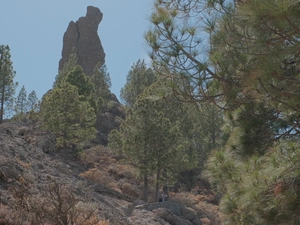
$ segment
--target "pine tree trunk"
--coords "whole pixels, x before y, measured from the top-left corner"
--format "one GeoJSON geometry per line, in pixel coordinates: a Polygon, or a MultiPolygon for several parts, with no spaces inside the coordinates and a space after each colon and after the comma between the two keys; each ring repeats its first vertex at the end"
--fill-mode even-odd
{"type": "Polygon", "coordinates": [[[144,175],[144,184],[143,195],[143,199],[146,203],[147,202],[148,188],[148,175],[146,172],[144,175]]]}
{"type": "Polygon", "coordinates": [[[158,200],[159,188],[160,173],[160,169],[157,170],[156,179],[156,184],[155,197],[155,201],[158,200]]]}
{"type": "Polygon", "coordinates": [[[3,88],[2,92],[1,95],[2,93],[1,97],[1,101],[0,116],[0,125],[3,121],[3,115],[4,109],[3,111],[4,107],[4,96],[5,92],[4,94],[4,88],[3,88]]]}

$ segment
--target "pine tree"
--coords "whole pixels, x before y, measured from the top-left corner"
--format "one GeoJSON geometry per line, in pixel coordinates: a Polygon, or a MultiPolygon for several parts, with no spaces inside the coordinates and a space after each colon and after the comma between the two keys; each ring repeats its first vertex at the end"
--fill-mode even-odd
{"type": "Polygon", "coordinates": [[[298,170],[298,165],[293,161],[298,159],[299,122],[299,92],[300,88],[299,75],[299,12],[300,6],[299,2],[291,0],[260,1],[256,0],[238,1],[196,1],[163,1],[157,0],[152,18],[154,28],[147,33],[146,39],[152,50],[150,55],[158,72],[172,81],[173,92],[180,100],[196,102],[206,101],[215,103],[219,108],[226,110],[224,131],[229,137],[225,145],[213,154],[208,163],[207,177],[215,184],[223,195],[220,206],[226,216],[224,223],[229,224],[297,224],[299,220],[299,174],[293,172],[298,170]]]}
{"type": "Polygon", "coordinates": [[[180,171],[195,166],[187,154],[186,149],[188,149],[189,143],[180,130],[180,124],[178,116],[173,115],[179,111],[174,111],[166,101],[158,96],[154,96],[156,89],[155,85],[145,89],[144,93],[139,97],[131,109],[128,110],[126,120],[121,125],[119,130],[112,131],[109,137],[109,146],[120,149],[126,155],[129,162],[137,168],[144,181],[144,189],[143,198],[146,202],[147,198],[148,183],[152,173],[155,174],[156,191],[155,198],[157,199],[160,185],[173,185],[180,171]]]}
{"type": "Polygon", "coordinates": [[[15,102],[15,110],[16,114],[21,115],[21,116],[27,113],[28,112],[27,105],[27,94],[24,84],[20,90],[15,102]]]}
{"type": "Polygon", "coordinates": [[[156,76],[154,72],[151,68],[148,68],[144,60],[139,60],[131,66],[131,70],[128,72],[125,85],[121,90],[121,94],[120,92],[121,99],[125,104],[126,106],[131,107],[133,106],[136,101],[138,97],[143,91],[145,88],[149,86],[157,80],[156,76]]]}
{"type": "Polygon", "coordinates": [[[29,111],[34,111],[38,110],[39,106],[39,101],[36,93],[33,89],[33,91],[29,93],[28,97],[27,102],[28,111],[31,112],[29,111]]]}
{"type": "Polygon", "coordinates": [[[55,82],[53,84],[53,88],[54,88],[60,84],[70,71],[74,69],[78,64],[77,65],[78,58],[76,54],[70,54],[68,61],[63,65],[63,69],[62,70],[58,72],[57,76],[55,78],[55,82]]]}
{"type": "Polygon", "coordinates": [[[111,83],[110,74],[108,73],[106,65],[102,65],[102,63],[98,63],[94,70],[94,73],[92,77],[91,76],[91,81],[93,84],[95,88],[94,100],[95,99],[98,103],[100,109],[100,106],[106,106],[111,97],[111,91],[110,93],[111,83]]]}
{"type": "Polygon", "coordinates": [[[12,107],[13,103],[13,98],[14,96],[17,83],[14,83],[15,71],[13,70],[13,66],[11,60],[10,50],[9,46],[0,45],[0,50],[0,123],[2,123],[4,114],[5,114],[5,106],[8,112],[8,107],[12,107]]]}
{"type": "Polygon", "coordinates": [[[81,101],[79,96],[77,87],[67,82],[63,82],[57,87],[52,90],[43,98],[41,106],[41,116],[44,129],[54,132],[57,138],[56,143],[58,148],[64,147],[62,148],[70,147],[76,145],[81,145],[85,143],[94,138],[95,134],[95,126],[94,128],[96,117],[93,108],[85,101],[81,101]]]}
{"type": "Polygon", "coordinates": [[[87,99],[91,97],[93,95],[94,91],[94,86],[89,76],[85,75],[81,66],[78,65],[68,72],[66,76],[63,80],[63,82],[67,82],[77,87],[79,96],[81,96],[85,99],[87,99]]]}

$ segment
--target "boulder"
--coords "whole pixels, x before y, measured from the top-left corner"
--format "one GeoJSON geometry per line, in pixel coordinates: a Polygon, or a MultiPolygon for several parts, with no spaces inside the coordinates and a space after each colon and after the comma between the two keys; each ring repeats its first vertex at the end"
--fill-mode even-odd
{"type": "Polygon", "coordinates": [[[169,201],[165,201],[167,202],[160,202],[143,204],[135,206],[135,210],[146,210],[151,211],[161,218],[163,219],[172,225],[202,225],[201,221],[197,216],[195,211],[179,204],[169,201]]]}
{"type": "Polygon", "coordinates": [[[106,108],[98,113],[97,118],[96,124],[97,132],[96,142],[102,145],[106,146],[108,143],[108,137],[110,133],[113,129],[117,129],[120,125],[125,119],[126,113],[126,111],[124,107],[118,100],[114,94],[111,94],[111,99],[108,104],[107,108],[106,108]]]}
{"type": "Polygon", "coordinates": [[[177,216],[168,210],[164,208],[160,208],[153,211],[155,213],[160,217],[172,225],[191,225],[193,224],[189,221],[183,218],[181,218],[177,216]]]}

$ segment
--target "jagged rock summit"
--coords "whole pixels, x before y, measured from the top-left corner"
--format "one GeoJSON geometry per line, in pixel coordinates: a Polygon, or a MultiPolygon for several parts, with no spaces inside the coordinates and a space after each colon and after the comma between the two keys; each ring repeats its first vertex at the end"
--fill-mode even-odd
{"type": "Polygon", "coordinates": [[[93,71],[98,62],[105,63],[105,53],[98,35],[98,26],[102,20],[103,16],[102,12],[97,7],[89,6],[87,8],[87,12],[85,17],[81,17],[75,22],[71,21],[63,37],[63,42],[62,57],[59,63],[59,70],[62,70],[64,63],[67,62],[70,54],[76,53],[78,58],[78,64],[82,67],[85,74],[91,76],[93,73],[93,71]]]}

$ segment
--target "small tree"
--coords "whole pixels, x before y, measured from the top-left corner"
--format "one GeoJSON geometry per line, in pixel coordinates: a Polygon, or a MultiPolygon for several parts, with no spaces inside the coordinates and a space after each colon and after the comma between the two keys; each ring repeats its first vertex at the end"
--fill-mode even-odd
{"type": "Polygon", "coordinates": [[[68,62],[67,62],[63,65],[63,69],[59,71],[56,77],[55,78],[55,82],[53,84],[53,88],[54,88],[60,84],[70,71],[74,69],[76,67],[78,58],[76,54],[70,54],[68,62]]]}
{"type": "Polygon", "coordinates": [[[16,114],[21,115],[23,115],[28,112],[27,108],[28,104],[27,106],[27,93],[24,85],[23,85],[16,99],[15,104],[15,110],[16,114]]]}
{"type": "Polygon", "coordinates": [[[14,105],[12,104],[14,99],[15,98],[13,98],[17,84],[13,82],[16,73],[13,69],[13,67],[12,63],[10,59],[11,58],[9,46],[0,45],[0,50],[0,123],[2,123],[3,117],[5,112],[4,110],[6,105],[8,107],[14,105]]]}
{"type": "MultiPolygon", "coordinates": [[[[169,109],[168,104],[163,98],[158,98],[150,96],[145,91],[137,100],[131,109],[128,110],[126,120],[121,125],[118,131],[113,129],[109,137],[110,146],[116,149],[120,149],[126,155],[129,162],[137,168],[144,181],[144,186],[143,199],[147,202],[147,197],[149,178],[154,174],[156,190],[155,198],[157,199],[158,195],[159,186],[163,184],[172,184],[172,180],[179,174],[177,173],[194,165],[186,153],[189,145],[187,140],[181,132],[179,118],[172,117],[172,113],[169,109]]],[[[154,92],[155,88],[148,92],[154,92]]]]}
{"type": "Polygon", "coordinates": [[[150,67],[149,69],[144,61],[145,60],[139,60],[131,66],[131,70],[128,72],[125,85],[121,90],[121,94],[120,92],[121,99],[125,104],[126,106],[131,107],[133,106],[137,99],[140,94],[142,94],[143,90],[147,87],[148,87],[157,80],[157,78],[154,72],[150,67]]]}
{"type": "Polygon", "coordinates": [[[111,92],[110,93],[111,83],[110,74],[108,73],[106,65],[102,65],[102,63],[98,63],[95,67],[93,77],[92,75],[91,80],[93,84],[95,89],[94,98],[98,103],[99,101],[99,108],[100,106],[100,102],[105,106],[108,102],[110,100],[111,92]]]}
{"type": "Polygon", "coordinates": [[[73,145],[81,144],[85,142],[94,138],[95,132],[95,126],[94,128],[96,117],[93,108],[85,101],[80,101],[80,98],[78,94],[78,88],[71,84],[67,82],[63,82],[57,87],[52,90],[43,98],[41,106],[41,115],[43,124],[43,128],[51,131],[55,133],[57,138],[57,147],[67,147],[73,145]]]}
{"type": "Polygon", "coordinates": [[[39,101],[35,91],[34,90],[28,95],[27,104],[28,111],[36,111],[39,107],[39,101]]]}
{"type": "Polygon", "coordinates": [[[68,72],[66,77],[63,80],[63,82],[67,82],[77,87],[78,89],[78,95],[84,97],[82,98],[87,99],[91,97],[94,92],[94,86],[92,82],[91,81],[90,77],[89,77],[85,74],[84,73],[81,66],[78,65],[68,72]]]}

